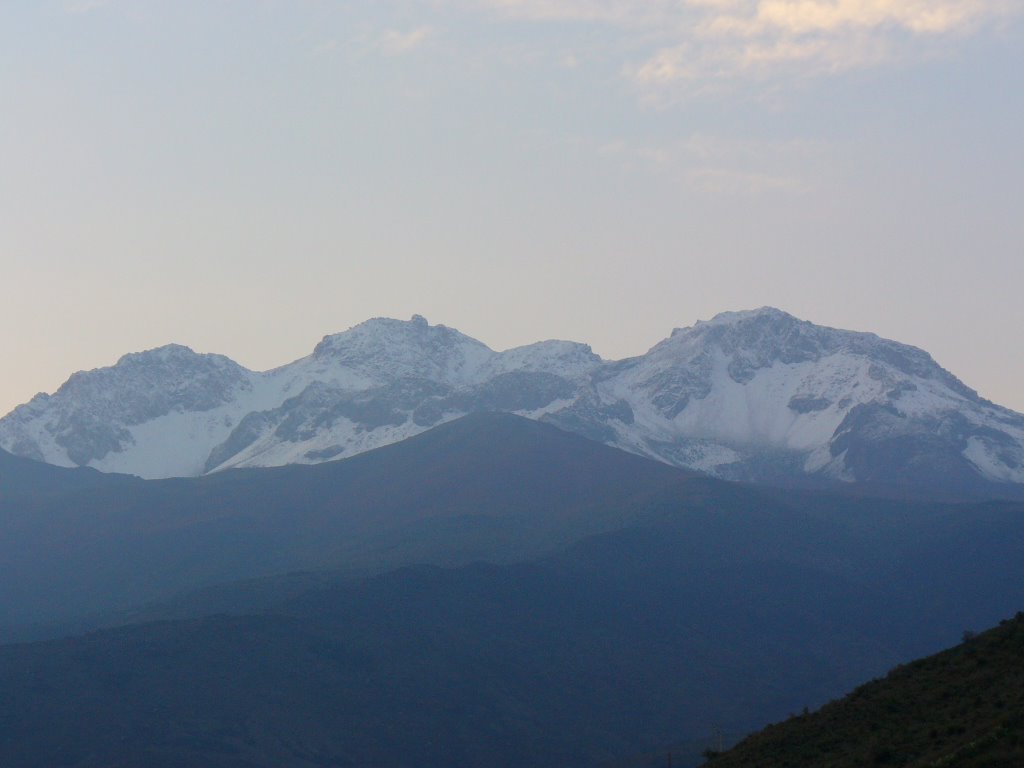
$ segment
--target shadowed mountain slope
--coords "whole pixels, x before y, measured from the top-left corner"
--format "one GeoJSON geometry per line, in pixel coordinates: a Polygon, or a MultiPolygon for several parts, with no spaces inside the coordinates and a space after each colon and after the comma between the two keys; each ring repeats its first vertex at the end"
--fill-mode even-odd
{"type": "Polygon", "coordinates": [[[123,488],[140,482],[138,478],[122,475],[106,474],[90,468],[67,469],[28,459],[0,450],[0,501],[15,496],[63,493],[98,487],[112,488],[117,487],[123,488]]]}
{"type": "MultiPolygon", "coordinates": [[[[41,477],[41,487],[22,476],[21,492],[0,495],[0,579],[0,626],[69,619],[101,611],[118,610],[197,587],[294,571],[339,568],[363,573],[411,563],[459,564],[478,559],[509,562],[550,551],[588,534],[617,527],[640,513],[660,493],[685,495],[689,486],[724,485],[566,433],[551,426],[504,414],[480,414],[441,426],[424,435],[343,461],[319,465],[231,471],[196,479],[145,481],[115,477],[74,491],[50,492],[83,473],[16,459],[41,477]]],[[[105,476],[89,471],[89,480],[105,476]]]]}

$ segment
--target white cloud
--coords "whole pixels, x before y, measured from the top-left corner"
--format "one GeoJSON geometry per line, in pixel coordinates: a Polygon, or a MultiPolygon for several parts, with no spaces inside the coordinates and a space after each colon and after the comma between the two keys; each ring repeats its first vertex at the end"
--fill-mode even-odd
{"type": "Polygon", "coordinates": [[[974,24],[1004,14],[1013,8],[1009,4],[991,0],[759,0],[735,11],[714,16],[707,25],[707,31],[744,36],[778,33],[787,35],[834,34],[853,29],[891,30],[902,29],[918,34],[941,34],[965,29],[974,24]]]}

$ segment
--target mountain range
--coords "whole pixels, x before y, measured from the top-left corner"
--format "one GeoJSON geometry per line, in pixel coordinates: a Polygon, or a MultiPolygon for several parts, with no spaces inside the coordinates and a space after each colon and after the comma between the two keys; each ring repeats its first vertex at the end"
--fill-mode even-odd
{"type": "Polygon", "coordinates": [[[734,738],[804,707],[814,707],[897,664],[950,645],[965,628],[990,625],[1024,604],[1024,417],[986,401],[919,350],[865,334],[818,327],[774,309],[725,314],[674,333],[640,358],[605,362],[584,345],[553,340],[499,353],[445,326],[377,318],[323,340],[310,356],[264,374],[177,345],[126,356],[110,368],[74,374],[54,395],[39,395],[0,421],[0,763],[6,766],[208,765],[223,768],[346,766],[597,766],[675,746],[676,765],[697,766],[713,732],[734,738]]]}
{"type": "Polygon", "coordinates": [[[64,467],[84,467],[151,478],[198,476],[231,468],[313,464],[351,456],[404,439],[461,416],[484,411],[508,412],[544,422],[632,453],[723,478],[781,484],[856,481],[903,487],[954,489],[1024,483],[1024,416],[985,400],[921,350],[869,334],[821,327],[770,307],[726,314],[677,330],[641,356],[618,361],[602,360],[585,344],[551,340],[499,352],[451,328],[415,316],[410,320],[374,319],[322,340],[309,356],[268,372],[253,372],[220,355],[200,354],[178,344],[126,355],[113,366],[74,374],[54,394],[40,394],[0,420],[0,447],[13,454],[64,467]]]}

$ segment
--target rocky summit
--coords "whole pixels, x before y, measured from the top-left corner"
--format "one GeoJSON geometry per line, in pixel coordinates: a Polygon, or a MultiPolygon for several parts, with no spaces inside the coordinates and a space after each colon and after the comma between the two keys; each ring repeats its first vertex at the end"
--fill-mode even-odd
{"type": "Polygon", "coordinates": [[[0,449],[60,466],[82,466],[151,478],[200,475],[230,468],[324,462],[393,443],[469,413],[500,410],[536,419],[634,453],[730,479],[782,483],[827,480],[955,488],[981,483],[1024,484],[1024,416],[985,400],[921,350],[869,334],[821,327],[772,308],[726,313],[674,332],[642,356],[618,361],[604,361],[585,344],[549,340],[499,353],[454,329],[414,316],[411,320],[373,319],[322,340],[309,356],[268,372],[252,372],[220,355],[199,354],[178,344],[126,356],[110,367],[74,374],[54,395],[40,394],[0,420],[0,449]]]}

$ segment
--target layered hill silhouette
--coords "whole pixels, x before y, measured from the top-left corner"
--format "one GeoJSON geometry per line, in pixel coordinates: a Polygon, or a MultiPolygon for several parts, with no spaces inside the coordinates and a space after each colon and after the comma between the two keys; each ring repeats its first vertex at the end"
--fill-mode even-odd
{"type": "Polygon", "coordinates": [[[677,522],[593,536],[557,555],[518,565],[472,565],[454,569],[414,567],[285,599],[258,614],[148,623],[42,643],[0,646],[0,761],[6,766],[200,765],[233,768],[245,766],[588,766],[651,748],[681,733],[693,739],[721,726],[733,732],[819,703],[902,660],[922,629],[913,613],[905,626],[893,621],[892,610],[907,611],[920,597],[897,606],[879,606],[879,592],[816,569],[782,563],[770,555],[753,562],[728,562],[719,555],[699,554],[709,543],[688,542],[689,526],[677,522]]]}
{"type": "Polygon", "coordinates": [[[86,486],[62,489],[56,479],[77,471],[35,466],[52,492],[33,492],[29,476],[0,496],[0,583],[6,638],[58,638],[0,647],[0,765],[118,765],[591,765],[708,734],[717,726],[736,734],[825,701],[901,662],[950,645],[965,627],[990,625],[1024,603],[1024,507],[1014,502],[955,503],[822,492],[764,490],[702,477],[580,438],[541,423],[503,414],[478,414],[353,459],[319,465],[230,471],[201,478],[151,481],[86,473],[86,486]],[[89,626],[108,629],[59,638],[89,626]]]}
{"type": "Polygon", "coordinates": [[[913,768],[946,765],[962,768],[1009,768],[1024,764],[1024,613],[978,636],[967,636],[960,646],[894,669],[884,679],[874,680],[812,714],[793,717],[747,738],[736,747],[707,761],[716,768],[809,768],[857,768],[875,765],[898,765],[913,768]]]}

